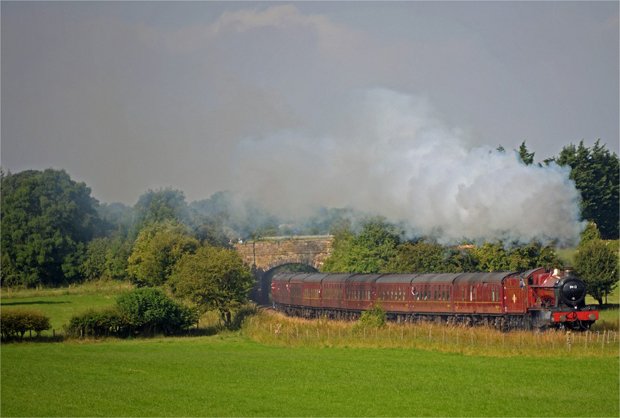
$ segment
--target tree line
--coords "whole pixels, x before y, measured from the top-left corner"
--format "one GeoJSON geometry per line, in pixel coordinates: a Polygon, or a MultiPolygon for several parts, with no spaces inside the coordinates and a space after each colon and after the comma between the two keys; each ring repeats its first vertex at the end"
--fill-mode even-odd
{"type": "MultiPolygon", "coordinates": [[[[230,310],[244,301],[252,281],[249,271],[230,246],[238,238],[254,238],[267,235],[314,234],[334,233],[336,237],[334,254],[325,266],[332,271],[412,271],[425,272],[521,270],[536,266],[553,266],[559,261],[552,248],[536,243],[518,246],[499,242],[473,246],[443,247],[431,240],[420,238],[407,241],[394,225],[372,218],[356,233],[348,222],[353,210],[325,208],[301,224],[286,223],[254,203],[243,200],[229,192],[217,192],[207,199],[187,203],[182,191],[171,189],[147,190],[132,207],[118,203],[101,203],[94,199],[88,185],[72,180],[64,170],[47,169],[43,171],[29,170],[14,174],[1,172],[1,259],[0,282],[2,286],[56,286],[96,279],[129,280],[139,286],[166,286],[173,292],[207,308],[219,309],[224,320],[230,320],[230,310]]],[[[581,143],[564,147],[559,156],[537,164],[555,163],[570,167],[570,174],[582,196],[582,217],[596,226],[595,243],[618,238],[619,157],[598,141],[590,148],[581,143]]],[[[525,164],[534,164],[534,155],[523,142],[517,151],[525,164]]],[[[609,264],[607,275],[617,274],[617,261],[609,264]]],[[[591,294],[606,294],[611,288],[598,292],[592,289],[591,294]]],[[[583,247],[578,254],[584,254],[593,249],[583,247]]]]}

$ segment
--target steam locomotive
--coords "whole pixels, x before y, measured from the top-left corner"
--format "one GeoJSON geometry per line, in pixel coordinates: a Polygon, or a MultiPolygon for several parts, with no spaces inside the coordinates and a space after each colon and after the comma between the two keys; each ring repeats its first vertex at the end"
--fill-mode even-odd
{"type": "Polygon", "coordinates": [[[585,283],[567,271],[538,269],[522,272],[415,274],[344,274],[322,273],[278,273],[272,278],[271,291],[274,308],[289,315],[309,318],[323,316],[334,319],[356,319],[365,311],[379,305],[386,313],[389,320],[404,322],[428,320],[452,324],[487,325],[503,330],[522,329],[566,328],[576,330],[587,330],[599,317],[599,312],[592,307],[585,305],[586,288],[585,283]]]}

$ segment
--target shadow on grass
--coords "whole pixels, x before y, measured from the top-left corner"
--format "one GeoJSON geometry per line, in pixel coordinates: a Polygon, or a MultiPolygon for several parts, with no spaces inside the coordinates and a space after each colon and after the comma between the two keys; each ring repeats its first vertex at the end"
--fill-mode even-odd
{"type": "Polygon", "coordinates": [[[6,302],[4,301],[0,303],[0,306],[8,306],[29,305],[44,305],[61,304],[65,304],[72,303],[69,301],[44,301],[40,300],[42,301],[30,301],[16,302],[18,301],[12,302],[6,302]]]}
{"type": "Polygon", "coordinates": [[[26,335],[22,338],[16,337],[12,337],[8,338],[2,337],[1,341],[3,344],[8,343],[44,343],[63,342],[66,338],[61,334],[57,334],[53,336],[36,336],[30,337],[26,335]]]}

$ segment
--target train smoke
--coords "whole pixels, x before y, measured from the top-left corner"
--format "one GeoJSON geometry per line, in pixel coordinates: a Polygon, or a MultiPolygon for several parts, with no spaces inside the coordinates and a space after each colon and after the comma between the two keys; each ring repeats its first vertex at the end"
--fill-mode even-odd
{"type": "Polygon", "coordinates": [[[487,241],[528,242],[535,239],[547,243],[571,244],[577,241],[583,226],[579,219],[579,195],[566,169],[553,164],[547,166],[525,165],[514,151],[500,152],[493,147],[469,146],[463,135],[439,122],[426,100],[382,89],[365,92],[343,111],[338,123],[327,134],[316,135],[295,131],[283,132],[267,137],[246,139],[238,145],[235,164],[237,188],[243,193],[258,200],[271,210],[281,215],[302,217],[318,207],[348,207],[368,213],[384,216],[392,221],[406,223],[412,236],[430,236],[442,243],[458,243],[464,240],[487,241]]]}

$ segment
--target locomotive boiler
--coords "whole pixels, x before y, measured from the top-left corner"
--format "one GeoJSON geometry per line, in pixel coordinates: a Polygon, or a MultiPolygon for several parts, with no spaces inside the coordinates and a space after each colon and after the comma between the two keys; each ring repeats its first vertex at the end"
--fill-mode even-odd
{"type": "Polygon", "coordinates": [[[585,304],[586,288],[583,282],[569,272],[539,268],[524,272],[411,274],[280,273],[273,276],[271,288],[274,308],[287,314],[309,318],[321,316],[336,319],[356,319],[365,311],[379,305],[386,313],[388,319],[403,322],[428,320],[452,324],[489,325],[503,330],[516,329],[542,329],[550,327],[580,330],[588,329],[599,317],[598,311],[585,304]]]}

